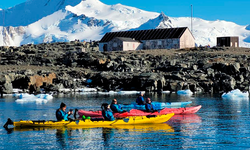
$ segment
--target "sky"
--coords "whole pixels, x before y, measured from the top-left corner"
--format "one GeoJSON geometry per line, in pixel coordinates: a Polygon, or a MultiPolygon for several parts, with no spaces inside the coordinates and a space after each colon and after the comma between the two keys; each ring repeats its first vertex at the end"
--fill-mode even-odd
{"type": "MultiPolygon", "coordinates": [[[[250,25],[250,0],[194,0],[100,0],[104,3],[110,5],[120,3],[124,5],[135,7],[148,11],[159,12],[164,12],[167,16],[174,17],[191,17],[191,4],[193,7],[193,16],[199,18],[212,21],[219,20],[231,21],[236,23],[240,25],[250,25]]],[[[16,5],[26,1],[27,0],[0,0],[0,8],[5,9],[16,5]]]]}

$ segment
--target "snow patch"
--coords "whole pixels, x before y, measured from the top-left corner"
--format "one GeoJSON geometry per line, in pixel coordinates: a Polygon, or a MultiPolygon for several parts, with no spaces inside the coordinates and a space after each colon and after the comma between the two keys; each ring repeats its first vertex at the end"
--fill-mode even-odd
{"type": "Polygon", "coordinates": [[[247,92],[243,92],[238,89],[234,89],[236,90],[233,90],[227,93],[223,93],[222,96],[223,99],[234,99],[232,100],[237,99],[244,99],[248,100],[249,98],[249,93],[247,92]]]}

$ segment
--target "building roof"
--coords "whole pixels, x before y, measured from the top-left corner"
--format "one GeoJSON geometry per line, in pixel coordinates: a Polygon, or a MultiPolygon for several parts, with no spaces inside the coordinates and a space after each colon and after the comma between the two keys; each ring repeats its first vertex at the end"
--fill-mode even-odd
{"type": "Polygon", "coordinates": [[[104,35],[104,36],[100,41],[100,43],[103,43],[108,42],[114,38],[117,37],[134,38],[134,39],[139,41],[142,40],[162,39],[169,39],[176,38],[180,38],[187,28],[188,27],[182,27],[180,28],[171,28],[159,29],[141,30],[126,31],[116,32],[109,32],[104,35]]]}
{"type": "Polygon", "coordinates": [[[122,37],[114,37],[122,41],[127,42],[141,42],[132,38],[122,37]]]}

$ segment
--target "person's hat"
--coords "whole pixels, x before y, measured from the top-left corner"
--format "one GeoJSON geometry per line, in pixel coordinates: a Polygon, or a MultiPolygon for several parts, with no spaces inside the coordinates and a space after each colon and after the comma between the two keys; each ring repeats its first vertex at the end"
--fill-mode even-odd
{"type": "Polygon", "coordinates": [[[66,104],[62,102],[60,105],[60,108],[62,108],[66,106],[66,104]]]}
{"type": "Polygon", "coordinates": [[[103,103],[101,107],[107,109],[109,104],[105,103],[103,103]]]}

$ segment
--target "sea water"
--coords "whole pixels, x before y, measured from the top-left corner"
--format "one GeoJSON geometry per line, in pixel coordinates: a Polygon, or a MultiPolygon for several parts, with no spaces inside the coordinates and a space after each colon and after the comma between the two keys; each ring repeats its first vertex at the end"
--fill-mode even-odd
{"type": "Polygon", "coordinates": [[[164,124],[158,125],[145,125],[123,127],[103,128],[46,128],[6,130],[2,127],[8,118],[10,118],[15,121],[31,119],[32,120],[55,120],[55,112],[62,102],[67,103],[67,110],[77,108],[77,109],[94,110],[100,109],[101,104],[105,102],[110,103],[113,98],[117,99],[119,103],[130,103],[135,101],[137,95],[92,95],[82,95],[54,96],[52,100],[45,103],[15,103],[16,98],[8,97],[0,99],[0,149],[151,149],[240,149],[246,149],[250,148],[250,109],[248,100],[223,100],[221,96],[201,95],[194,95],[191,97],[178,96],[177,94],[146,94],[145,97],[149,97],[154,101],[165,102],[184,101],[188,101],[192,100],[193,102],[190,106],[202,105],[202,108],[196,114],[190,115],[179,115],[164,124]]]}

